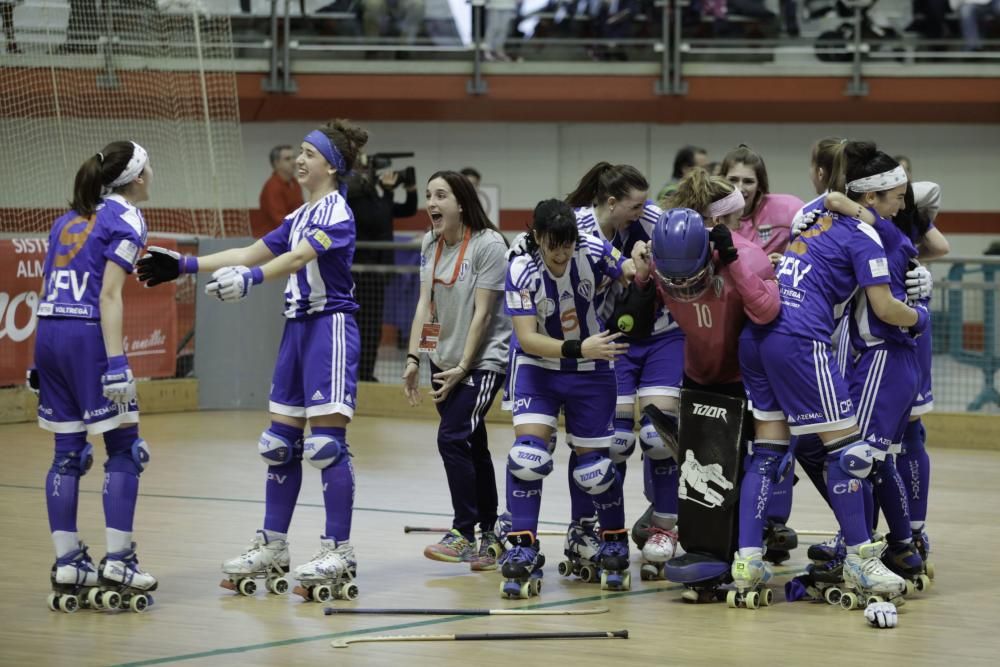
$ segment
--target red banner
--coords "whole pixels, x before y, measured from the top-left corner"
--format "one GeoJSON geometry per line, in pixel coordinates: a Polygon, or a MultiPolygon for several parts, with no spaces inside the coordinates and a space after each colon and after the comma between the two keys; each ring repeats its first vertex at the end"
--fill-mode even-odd
{"type": "MultiPolygon", "coordinates": [[[[37,322],[36,310],[43,278],[42,271],[48,243],[48,239],[35,237],[18,239],[0,239],[0,386],[22,384],[27,370],[34,357],[34,338],[37,322]]],[[[174,377],[176,365],[177,321],[176,288],[173,282],[147,290],[135,279],[128,279],[123,292],[124,308],[123,338],[125,350],[135,377],[174,377]]],[[[176,249],[176,242],[168,239],[158,239],[155,244],[176,249]]]]}

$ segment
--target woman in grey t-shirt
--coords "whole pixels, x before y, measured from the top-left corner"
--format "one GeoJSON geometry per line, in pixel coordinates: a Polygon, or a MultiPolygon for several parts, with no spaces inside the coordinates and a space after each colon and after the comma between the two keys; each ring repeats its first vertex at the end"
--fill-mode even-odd
{"type": "Polygon", "coordinates": [[[453,528],[437,543],[425,548],[425,557],[446,562],[469,562],[472,570],[493,570],[502,548],[493,531],[497,517],[498,495],[484,419],[499,388],[504,384],[512,325],[503,312],[502,295],[507,267],[505,239],[486,216],[474,187],[466,177],[452,170],[434,173],[427,183],[426,206],[433,228],[423,239],[421,258],[421,290],[410,334],[409,352],[403,376],[404,391],[412,406],[420,403],[419,368],[423,353],[429,356],[432,378],[431,396],[441,417],[438,433],[438,448],[444,463],[454,511],[453,528]],[[476,550],[475,525],[480,527],[480,544],[476,550]]]}

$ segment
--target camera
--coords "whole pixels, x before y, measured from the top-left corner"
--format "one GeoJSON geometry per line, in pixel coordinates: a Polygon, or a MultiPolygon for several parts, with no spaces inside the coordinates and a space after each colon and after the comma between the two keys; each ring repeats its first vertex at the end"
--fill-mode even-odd
{"type": "Polygon", "coordinates": [[[412,152],[384,152],[371,155],[368,162],[369,176],[372,183],[380,182],[380,177],[386,173],[396,173],[398,177],[393,188],[399,185],[409,188],[415,187],[416,183],[415,169],[411,166],[395,172],[391,169],[393,159],[402,158],[412,158],[416,154],[412,152]]]}

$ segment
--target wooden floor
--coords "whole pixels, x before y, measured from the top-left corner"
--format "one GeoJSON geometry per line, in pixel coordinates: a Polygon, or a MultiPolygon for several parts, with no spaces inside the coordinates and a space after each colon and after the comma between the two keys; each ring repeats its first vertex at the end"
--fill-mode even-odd
{"type": "MultiPolygon", "coordinates": [[[[361,598],[355,605],[371,607],[544,607],[562,610],[607,605],[608,614],[574,617],[325,617],[319,605],[291,596],[242,598],[218,587],[220,562],[241,552],[263,520],[263,465],[256,453],[256,438],[266,422],[259,413],[204,412],[143,417],[141,428],[154,456],[141,482],[136,535],[142,565],[161,580],[155,606],[145,614],[80,611],[71,615],[50,612],[45,604],[52,556],[42,485],[51,457],[50,438],[31,424],[0,427],[0,532],[4,537],[6,574],[0,580],[0,663],[7,665],[265,665],[346,664],[383,665],[550,665],[568,657],[576,667],[595,665],[872,664],[948,665],[993,664],[1000,647],[1000,613],[996,569],[1000,540],[998,524],[1000,453],[951,449],[931,452],[934,465],[930,522],[937,574],[934,588],[901,608],[899,628],[888,632],[868,629],[861,614],[819,604],[781,602],[761,611],[730,610],[723,604],[693,606],[680,603],[677,587],[667,582],[641,583],[633,553],[633,591],[602,595],[598,587],[560,578],[554,569],[562,548],[562,538],[541,539],[550,560],[541,599],[502,602],[498,594],[500,575],[423,559],[421,549],[439,535],[403,534],[403,525],[448,525],[448,496],[434,438],[434,422],[359,418],[349,430],[358,480],[353,535],[358,557],[361,598]],[[529,630],[623,630],[631,632],[629,641],[549,641],[515,645],[510,642],[367,644],[332,650],[330,640],[354,633],[435,634],[529,630]]],[[[293,566],[313,555],[324,524],[318,473],[308,467],[290,537],[293,566]]],[[[104,552],[99,466],[81,481],[80,530],[97,560],[104,552]]],[[[546,483],[541,528],[562,528],[568,515],[564,448],[559,467],[546,483]]],[[[802,529],[832,529],[833,520],[807,481],[800,485],[790,525],[802,529]]],[[[499,479],[511,430],[492,424],[490,434],[499,479]]],[[[629,522],[644,508],[638,475],[631,474],[626,485],[629,522]]],[[[780,571],[779,585],[805,564],[804,547],[780,571]]]]}

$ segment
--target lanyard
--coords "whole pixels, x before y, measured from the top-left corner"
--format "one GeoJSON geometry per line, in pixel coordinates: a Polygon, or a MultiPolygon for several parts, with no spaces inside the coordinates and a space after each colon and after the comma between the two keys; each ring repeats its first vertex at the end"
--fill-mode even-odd
{"type": "Polygon", "coordinates": [[[447,281],[436,278],[436,268],[442,254],[445,243],[443,235],[438,239],[436,251],[431,273],[432,277],[431,300],[431,309],[432,321],[436,322],[436,308],[434,302],[434,287],[439,284],[445,287],[450,287],[454,285],[460,274],[461,268],[471,237],[471,228],[466,227],[464,233],[463,239],[455,265],[451,279],[447,281]]]}

